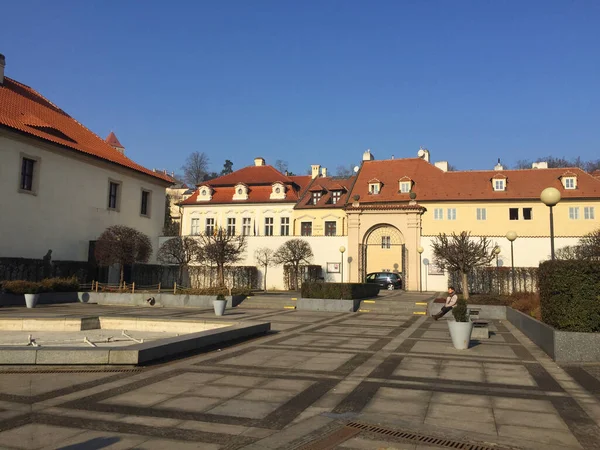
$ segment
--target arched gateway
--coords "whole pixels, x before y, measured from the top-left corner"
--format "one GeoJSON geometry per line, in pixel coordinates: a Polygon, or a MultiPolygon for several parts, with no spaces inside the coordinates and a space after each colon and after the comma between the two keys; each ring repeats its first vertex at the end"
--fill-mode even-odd
{"type": "Polygon", "coordinates": [[[358,267],[360,280],[364,281],[367,274],[373,272],[390,272],[397,273],[401,276],[403,289],[406,289],[406,255],[405,240],[403,234],[394,226],[387,224],[380,224],[371,228],[366,232],[362,241],[359,245],[359,255],[358,267]]]}

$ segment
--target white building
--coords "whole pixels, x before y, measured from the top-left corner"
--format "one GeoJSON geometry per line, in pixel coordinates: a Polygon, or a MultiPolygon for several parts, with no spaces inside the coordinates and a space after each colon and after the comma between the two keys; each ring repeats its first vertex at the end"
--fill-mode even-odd
{"type": "Polygon", "coordinates": [[[125,156],[123,147],[112,133],[106,141],[99,137],[34,90],[4,75],[5,58],[0,54],[0,191],[2,195],[0,217],[0,257],[42,258],[50,248],[54,260],[88,261],[90,245],[110,225],[125,225],[139,230],[151,238],[156,252],[164,221],[166,187],[170,185],[170,178],[142,167],[125,156]]]}

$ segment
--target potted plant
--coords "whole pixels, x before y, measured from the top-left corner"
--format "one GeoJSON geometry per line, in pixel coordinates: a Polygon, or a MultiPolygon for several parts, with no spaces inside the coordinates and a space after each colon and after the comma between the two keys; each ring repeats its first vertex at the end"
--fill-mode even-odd
{"type": "Polygon", "coordinates": [[[26,307],[29,308],[35,308],[36,305],[39,299],[40,292],[42,287],[40,283],[32,282],[24,282],[22,289],[25,297],[26,307]]]}
{"type": "Polygon", "coordinates": [[[473,325],[469,318],[467,308],[467,302],[463,299],[459,299],[452,311],[455,321],[448,321],[448,325],[453,344],[455,348],[461,350],[470,348],[469,346],[473,325]]]}
{"type": "Polygon", "coordinates": [[[216,316],[220,316],[224,315],[224,312],[226,307],[227,301],[224,296],[223,294],[218,294],[216,300],[213,301],[213,305],[215,314],[216,316]]]}

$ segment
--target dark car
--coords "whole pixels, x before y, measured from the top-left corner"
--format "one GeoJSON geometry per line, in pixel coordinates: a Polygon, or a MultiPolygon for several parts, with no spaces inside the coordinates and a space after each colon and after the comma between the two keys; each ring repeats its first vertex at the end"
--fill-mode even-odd
{"type": "Polygon", "coordinates": [[[381,288],[388,289],[388,290],[401,289],[402,287],[402,282],[401,278],[399,274],[387,272],[377,272],[368,274],[367,273],[366,280],[367,283],[375,283],[379,284],[381,288]]]}

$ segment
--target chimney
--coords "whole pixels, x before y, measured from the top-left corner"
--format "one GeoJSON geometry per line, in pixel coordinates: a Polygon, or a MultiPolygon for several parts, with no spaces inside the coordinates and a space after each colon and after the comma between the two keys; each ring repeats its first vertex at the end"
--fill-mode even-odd
{"type": "Polygon", "coordinates": [[[5,62],[5,56],[2,54],[0,54],[0,85],[1,87],[4,83],[4,72],[6,63],[5,62]]]}
{"type": "Polygon", "coordinates": [[[267,163],[265,163],[265,159],[261,157],[256,157],[254,160],[255,167],[256,166],[263,166],[267,163]]]}
{"type": "Polygon", "coordinates": [[[320,165],[316,164],[318,165],[311,165],[312,173],[312,179],[318,178],[320,170],[320,165]]]}
{"type": "Polygon", "coordinates": [[[536,162],[532,163],[532,169],[547,169],[548,167],[548,163],[544,161],[542,162],[536,162]]]}
{"type": "Polygon", "coordinates": [[[322,169],[321,167],[321,176],[323,177],[327,177],[327,168],[323,167],[322,169]]]}
{"type": "Polygon", "coordinates": [[[498,158],[498,162],[496,166],[494,168],[495,171],[500,171],[504,170],[504,168],[500,161],[500,158],[498,158]]]}
{"type": "Polygon", "coordinates": [[[435,167],[436,167],[440,169],[445,172],[448,172],[448,167],[449,165],[447,161],[439,161],[434,163],[435,167]]]}
{"type": "Polygon", "coordinates": [[[371,161],[375,159],[373,155],[371,154],[371,150],[369,149],[367,149],[363,154],[362,160],[365,161],[371,161]]]}

